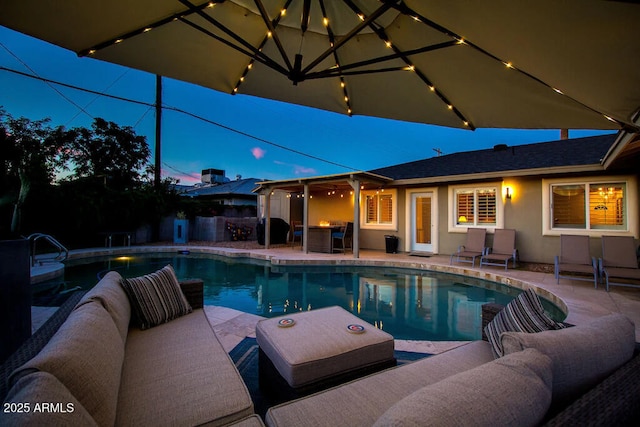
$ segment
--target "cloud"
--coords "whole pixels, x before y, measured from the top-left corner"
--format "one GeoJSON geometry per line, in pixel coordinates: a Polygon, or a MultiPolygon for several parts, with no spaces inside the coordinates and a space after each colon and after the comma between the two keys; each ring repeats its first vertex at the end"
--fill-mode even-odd
{"type": "Polygon", "coordinates": [[[266,153],[267,152],[263,149],[258,147],[255,147],[251,149],[252,156],[253,155],[256,159],[260,159],[264,157],[266,153]]]}
{"type": "Polygon", "coordinates": [[[274,160],[274,163],[278,165],[291,167],[292,170],[295,175],[317,175],[317,170],[313,168],[295,164],[291,164],[276,160],[274,160]]]}
{"type": "Polygon", "coordinates": [[[293,165],[295,174],[298,175],[305,174],[303,175],[313,174],[317,174],[317,173],[316,169],[299,165],[293,165]]]}

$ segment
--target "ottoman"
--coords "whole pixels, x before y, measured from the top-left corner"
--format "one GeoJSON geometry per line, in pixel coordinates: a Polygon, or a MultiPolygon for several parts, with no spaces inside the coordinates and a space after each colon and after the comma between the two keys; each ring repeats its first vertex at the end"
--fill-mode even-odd
{"type": "Polygon", "coordinates": [[[287,316],[262,320],[256,325],[256,337],[260,350],[259,369],[260,387],[293,397],[304,395],[395,365],[393,336],[372,326],[340,307],[333,306],[327,308],[297,313],[287,316]]]}

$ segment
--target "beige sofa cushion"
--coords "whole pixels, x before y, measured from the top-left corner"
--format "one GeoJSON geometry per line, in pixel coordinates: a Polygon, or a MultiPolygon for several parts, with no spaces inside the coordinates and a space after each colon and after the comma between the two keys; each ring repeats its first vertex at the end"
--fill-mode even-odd
{"type": "Polygon", "coordinates": [[[266,424],[270,426],[366,426],[370,427],[383,413],[401,399],[423,387],[432,384],[457,373],[468,370],[493,360],[490,344],[484,341],[474,341],[439,355],[432,356],[418,361],[380,372],[345,384],[335,388],[270,408],[266,416],[266,424]]]}
{"type": "Polygon", "coordinates": [[[91,301],[97,301],[104,307],[111,316],[122,337],[124,343],[127,337],[131,316],[131,308],[128,297],[120,285],[122,277],[119,273],[112,271],[106,274],[80,301],[77,306],[80,306],[91,301]]]}
{"type": "Polygon", "coordinates": [[[59,380],[81,404],[99,425],[113,425],[116,417],[116,407],[124,354],[124,346],[119,332],[109,314],[99,302],[88,302],[74,309],[58,331],[40,353],[12,374],[12,378],[18,378],[26,372],[33,370],[48,372],[59,380]]]}
{"type": "Polygon", "coordinates": [[[374,425],[376,427],[391,426],[535,426],[541,422],[551,402],[551,360],[540,352],[530,349],[504,357],[472,369],[449,377],[439,382],[421,389],[401,400],[384,413],[374,425]]]}
{"type": "Polygon", "coordinates": [[[635,344],[635,327],[632,321],[622,314],[611,314],[594,320],[586,324],[555,331],[547,331],[534,334],[509,332],[502,334],[501,340],[506,354],[518,352],[528,348],[534,348],[549,356],[553,363],[553,394],[554,404],[573,400],[601,381],[633,356],[635,344]]]}
{"type": "Polygon", "coordinates": [[[5,402],[19,405],[24,410],[26,404],[28,408],[27,412],[3,411],[0,425],[10,426],[97,426],[95,421],[67,388],[52,375],[45,372],[34,372],[19,379],[7,395],[5,402]],[[55,403],[56,407],[50,407],[48,403],[55,403]]]}
{"type": "Polygon", "coordinates": [[[253,415],[253,405],[247,388],[229,356],[217,339],[202,309],[197,309],[193,313],[147,330],[131,329],[127,342],[119,395],[116,425],[148,426],[167,426],[200,425],[214,421],[211,425],[222,425],[253,415]]]}

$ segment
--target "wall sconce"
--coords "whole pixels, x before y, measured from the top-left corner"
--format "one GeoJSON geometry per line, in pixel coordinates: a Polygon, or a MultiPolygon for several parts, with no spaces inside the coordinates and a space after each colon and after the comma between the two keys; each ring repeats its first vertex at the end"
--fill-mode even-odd
{"type": "Polygon", "coordinates": [[[506,187],[505,190],[505,198],[510,200],[512,197],[511,189],[510,187],[506,187]]]}

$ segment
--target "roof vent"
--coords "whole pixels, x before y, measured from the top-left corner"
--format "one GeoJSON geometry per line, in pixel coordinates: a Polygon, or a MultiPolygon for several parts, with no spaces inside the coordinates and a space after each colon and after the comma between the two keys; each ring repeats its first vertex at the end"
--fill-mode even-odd
{"type": "Polygon", "coordinates": [[[508,148],[507,144],[496,144],[498,145],[494,145],[493,150],[494,151],[506,151],[508,148]]]}

